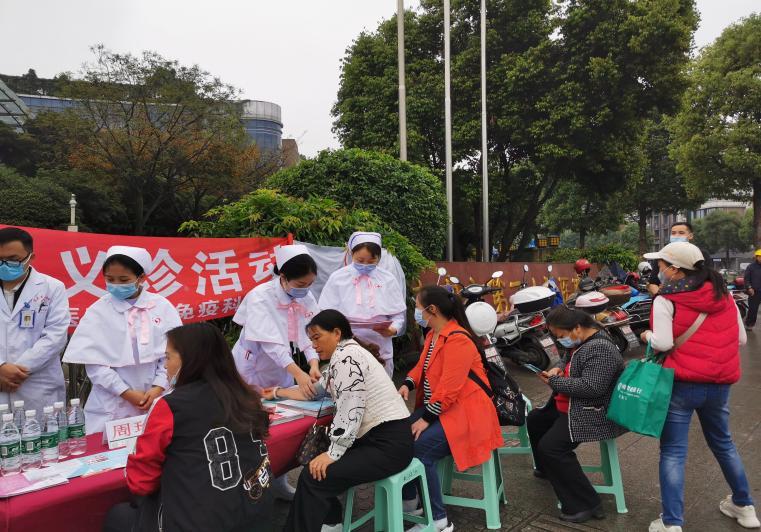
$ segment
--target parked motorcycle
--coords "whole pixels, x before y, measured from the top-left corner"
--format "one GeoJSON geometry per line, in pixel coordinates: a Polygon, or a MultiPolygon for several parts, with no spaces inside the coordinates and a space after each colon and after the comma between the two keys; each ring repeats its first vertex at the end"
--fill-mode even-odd
{"type": "Polygon", "coordinates": [[[736,277],[733,282],[728,285],[728,289],[732,295],[739,310],[743,321],[745,320],[749,309],[749,297],[746,291],[745,285],[745,281],[743,277],[736,277]]]}
{"type": "MultiPolygon", "coordinates": [[[[620,302],[620,299],[614,300],[605,293],[598,291],[591,291],[580,295],[569,301],[568,305],[593,315],[598,324],[609,334],[622,354],[629,349],[638,348],[640,344],[630,325],[631,318],[628,312],[615,304],[620,302]]],[[[611,294],[613,298],[623,296],[616,294],[611,294]]]]}

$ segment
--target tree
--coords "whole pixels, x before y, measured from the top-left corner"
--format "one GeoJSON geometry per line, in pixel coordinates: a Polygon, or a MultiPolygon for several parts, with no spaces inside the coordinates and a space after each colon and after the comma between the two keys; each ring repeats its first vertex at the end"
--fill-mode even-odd
{"type": "Polygon", "coordinates": [[[408,281],[415,279],[425,269],[433,266],[408,239],[392,229],[374,214],[362,209],[346,209],[333,200],[312,196],[305,199],[289,196],[272,189],[257,189],[236,202],[213,209],[206,214],[206,220],[185,222],[182,227],[183,231],[209,237],[274,237],[291,233],[295,239],[321,245],[344,246],[352,232],[359,230],[376,231],[382,234],[385,247],[399,259],[408,281]]]}
{"type": "Polygon", "coordinates": [[[686,176],[689,195],[695,196],[706,193],[723,198],[748,198],[751,194],[754,209],[753,242],[756,247],[761,247],[761,95],[761,26],[761,15],[755,14],[727,28],[713,44],[703,49],[690,71],[690,87],[685,93],[682,108],[673,126],[674,142],[672,153],[678,163],[678,170],[686,176]]]}
{"type": "Polygon", "coordinates": [[[146,233],[152,220],[170,208],[177,212],[174,228],[159,231],[172,233],[184,216],[200,214],[229,195],[235,196],[254,185],[252,161],[257,157],[255,147],[249,146],[233,100],[238,91],[196,66],[186,67],[152,52],[144,52],[140,57],[108,51],[101,45],[93,48],[95,62],[85,66],[82,80],[61,80],[60,93],[79,102],[77,106],[63,113],[63,119],[73,123],[85,122],[90,126],[79,130],[81,136],[69,146],[68,162],[73,169],[106,175],[122,193],[132,230],[136,234],[146,233]]]}
{"type": "MultiPolygon", "coordinates": [[[[741,226],[739,232],[739,237],[741,241],[745,243],[747,247],[753,246],[753,237],[754,233],[753,228],[754,213],[754,209],[747,209],[742,217],[741,226]]],[[[754,245],[754,249],[757,249],[754,245]]]]}
{"type": "Polygon", "coordinates": [[[3,207],[0,211],[0,224],[58,229],[65,225],[69,219],[69,204],[70,194],[55,182],[42,178],[32,178],[21,175],[12,168],[0,165],[0,188],[2,192],[3,207]]]}
{"type": "Polygon", "coordinates": [[[698,220],[694,223],[695,237],[696,244],[706,249],[712,254],[725,250],[726,265],[729,265],[730,251],[744,251],[748,249],[748,243],[742,240],[740,234],[742,218],[738,213],[723,211],[713,211],[704,218],[698,220]]]}
{"type": "Polygon", "coordinates": [[[315,196],[333,199],[346,208],[367,210],[375,214],[385,223],[406,237],[421,250],[426,257],[439,258],[445,243],[446,233],[446,200],[440,181],[424,167],[400,161],[389,155],[354,149],[321,152],[315,159],[304,161],[294,167],[280,171],[267,179],[267,186],[278,189],[289,195],[302,198],[315,196]]]}
{"type": "MultiPolygon", "coordinates": [[[[664,0],[591,0],[558,4],[549,0],[495,0],[489,3],[487,37],[487,72],[491,219],[491,233],[501,242],[504,254],[514,242],[527,243],[533,236],[540,209],[563,181],[574,181],[600,191],[603,196],[622,188],[638,161],[638,141],[644,116],[654,108],[666,113],[674,109],[684,84],[682,69],[687,60],[696,17],[692,1],[664,0]]],[[[395,20],[382,22],[374,33],[363,32],[349,47],[343,61],[340,86],[334,110],[334,130],[344,146],[398,153],[396,34],[395,20]]],[[[454,2],[452,17],[453,160],[462,181],[454,222],[474,225],[466,234],[479,235],[480,170],[480,53],[478,2],[454,2]]],[[[427,165],[441,177],[443,173],[443,112],[442,3],[424,0],[419,11],[405,13],[405,39],[408,109],[408,154],[412,162],[427,165]]]]}
{"type": "Polygon", "coordinates": [[[0,164],[16,169],[19,173],[29,176],[33,176],[36,172],[40,157],[42,148],[36,138],[26,133],[19,133],[5,123],[0,122],[0,164]]]}

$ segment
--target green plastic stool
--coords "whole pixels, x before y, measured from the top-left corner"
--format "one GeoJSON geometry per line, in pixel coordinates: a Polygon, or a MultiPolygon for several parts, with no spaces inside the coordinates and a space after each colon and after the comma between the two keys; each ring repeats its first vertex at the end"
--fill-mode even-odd
{"type": "MultiPolygon", "coordinates": [[[[530,442],[527,429],[527,425],[526,423],[518,428],[518,430],[503,430],[502,434],[505,441],[517,439],[521,445],[515,446],[504,446],[498,449],[499,455],[512,454],[532,454],[530,442]]],[[[523,397],[526,404],[526,417],[532,409],[532,402],[524,395],[523,397]]]]}
{"type": "Polygon", "coordinates": [[[426,525],[425,532],[436,532],[431,508],[424,465],[417,458],[413,458],[407,468],[400,472],[385,479],[375,482],[375,495],[373,508],[355,521],[352,520],[355,487],[347,489],[343,526],[343,532],[350,532],[360,527],[373,518],[375,532],[404,532],[404,521],[426,525]],[[408,483],[419,478],[420,490],[420,496],[423,506],[423,516],[415,516],[403,513],[402,494],[402,488],[408,483]]]}
{"type": "Polygon", "coordinates": [[[481,473],[463,472],[455,471],[454,459],[450,456],[440,460],[437,466],[440,479],[444,504],[485,510],[486,515],[487,529],[501,529],[501,522],[499,508],[500,501],[507,503],[498,450],[495,449],[488,460],[480,466],[481,473]],[[478,482],[482,484],[484,496],[480,499],[452,496],[452,479],[464,480],[470,482],[478,482]]]}
{"type": "Polygon", "coordinates": [[[583,472],[590,473],[600,472],[603,476],[604,483],[593,485],[598,494],[612,494],[615,498],[618,513],[628,513],[625,502],[623,482],[620,467],[616,441],[615,439],[604,440],[599,442],[601,459],[600,465],[582,465],[583,472]]]}

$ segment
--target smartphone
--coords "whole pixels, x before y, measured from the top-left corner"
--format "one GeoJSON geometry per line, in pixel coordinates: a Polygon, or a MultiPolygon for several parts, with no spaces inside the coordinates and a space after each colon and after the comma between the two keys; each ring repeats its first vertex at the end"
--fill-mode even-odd
{"type": "Polygon", "coordinates": [[[542,370],[535,366],[531,364],[523,364],[523,367],[528,369],[533,372],[537,374],[542,373],[543,370],[542,370]]]}

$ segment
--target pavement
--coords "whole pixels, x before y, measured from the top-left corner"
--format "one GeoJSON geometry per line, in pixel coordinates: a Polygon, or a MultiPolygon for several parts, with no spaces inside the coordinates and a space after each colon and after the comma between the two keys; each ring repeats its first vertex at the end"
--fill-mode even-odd
{"type": "MultiPolygon", "coordinates": [[[[531,457],[527,455],[504,455],[501,460],[509,504],[501,506],[502,530],[528,532],[583,532],[587,531],[646,532],[650,522],[658,517],[661,511],[658,472],[659,451],[657,439],[628,433],[617,440],[628,510],[627,514],[617,514],[613,495],[602,495],[607,518],[578,525],[564,523],[558,519],[557,501],[548,482],[533,477],[531,457]]],[[[761,497],[761,405],[758,398],[761,392],[761,328],[749,333],[748,344],[741,349],[742,379],[731,388],[731,431],[743,461],[758,508],[761,497]]],[[[685,532],[729,532],[746,530],[719,512],[718,503],[730,492],[719,467],[703,438],[696,415],[691,426],[685,486],[685,532]]],[[[542,405],[549,398],[549,389],[531,372],[511,365],[511,371],[519,382],[525,395],[536,405],[542,405]]],[[[485,517],[481,511],[449,506],[448,515],[457,532],[486,531],[485,517]]],[[[355,518],[373,505],[373,486],[363,486],[356,493],[355,518]]],[[[598,444],[582,444],[577,451],[582,463],[599,463],[599,449],[598,444]]],[[[481,489],[475,485],[455,480],[453,487],[454,494],[480,495],[481,489]]],[[[287,514],[289,504],[278,501],[275,508],[275,523],[279,530],[287,514]]],[[[291,483],[296,486],[299,470],[290,472],[291,483]]],[[[626,359],[638,358],[639,353],[627,353],[626,359]]],[[[361,531],[372,531],[372,525],[366,525],[361,531]]]]}

